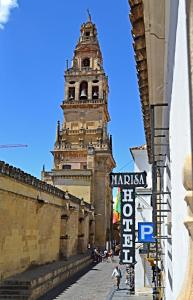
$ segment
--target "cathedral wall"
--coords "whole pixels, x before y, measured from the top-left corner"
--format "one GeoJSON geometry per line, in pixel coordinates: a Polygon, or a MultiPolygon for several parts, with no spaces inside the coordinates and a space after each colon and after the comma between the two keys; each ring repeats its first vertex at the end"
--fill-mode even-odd
{"type": "Polygon", "coordinates": [[[53,196],[45,193],[41,193],[34,188],[18,182],[8,177],[1,176],[0,185],[0,253],[0,277],[4,278],[18,272],[20,272],[29,267],[30,265],[43,264],[57,259],[59,254],[60,219],[61,211],[60,204],[62,200],[53,197],[53,196]],[[37,195],[48,202],[46,203],[37,201],[37,195]]]}

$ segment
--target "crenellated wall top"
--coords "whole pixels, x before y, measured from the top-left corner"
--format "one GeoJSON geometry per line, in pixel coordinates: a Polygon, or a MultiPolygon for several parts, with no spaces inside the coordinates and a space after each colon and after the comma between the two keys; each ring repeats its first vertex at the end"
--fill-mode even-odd
{"type": "MultiPolygon", "coordinates": [[[[63,191],[58,188],[51,185],[35,177],[30,174],[25,172],[18,168],[12,166],[3,161],[0,161],[0,175],[3,175],[8,176],[16,180],[21,182],[32,186],[37,189],[54,195],[65,200],[69,200],[75,203],[80,205],[82,201],[82,200],[78,198],[75,196],[63,191]]],[[[91,205],[83,201],[87,208],[91,209],[91,205]]]]}

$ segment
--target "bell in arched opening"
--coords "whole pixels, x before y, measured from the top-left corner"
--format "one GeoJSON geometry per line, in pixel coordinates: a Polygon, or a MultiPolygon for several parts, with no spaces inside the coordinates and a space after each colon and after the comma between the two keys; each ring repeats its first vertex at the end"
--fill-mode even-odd
{"type": "Polygon", "coordinates": [[[71,101],[75,99],[75,87],[69,87],[69,93],[68,91],[69,97],[70,102],[71,101]]]}
{"type": "Polygon", "coordinates": [[[80,85],[80,99],[83,100],[88,98],[88,83],[85,81],[83,81],[80,85]]]}
{"type": "Polygon", "coordinates": [[[94,99],[98,99],[99,94],[99,90],[98,86],[93,86],[92,89],[92,98],[94,99]]]}
{"type": "Polygon", "coordinates": [[[80,98],[87,98],[87,96],[86,89],[82,89],[80,94],[80,98]]]}

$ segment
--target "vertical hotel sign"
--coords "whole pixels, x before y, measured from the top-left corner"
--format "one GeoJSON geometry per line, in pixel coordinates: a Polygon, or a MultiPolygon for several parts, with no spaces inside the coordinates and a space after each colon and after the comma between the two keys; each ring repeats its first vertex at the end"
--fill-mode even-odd
{"type": "Polygon", "coordinates": [[[139,173],[110,173],[110,182],[112,187],[120,187],[121,193],[121,262],[124,264],[135,264],[135,187],[147,187],[146,180],[146,172],[141,172],[139,173]]]}

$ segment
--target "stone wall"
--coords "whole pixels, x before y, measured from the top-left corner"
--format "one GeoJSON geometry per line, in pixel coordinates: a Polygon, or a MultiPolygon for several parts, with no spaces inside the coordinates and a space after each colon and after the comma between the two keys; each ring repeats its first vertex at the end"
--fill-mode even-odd
{"type": "Polygon", "coordinates": [[[32,264],[41,264],[58,259],[59,251],[60,222],[61,208],[60,204],[61,200],[57,199],[52,199],[49,194],[42,197],[51,203],[37,202],[37,190],[32,187],[30,188],[23,184],[17,182],[12,178],[0,176],[0,246],[1,250],[0,261],[0,277],[6,277],[13,274],[13,273],[22,271],[32,264]]]}
{"type": "MultiPolygon", "coordinates": [[[[17,273],[21,272],[33,265],[39,265],[52,262],[57,260],[62,256],[69,257],[78,254],[79,228],[80,224],[79,219],[79,215],[87,211],[88,218],[93,218],[94,213],[91,210],[90,205],[73,196],[43,182],[30,175],[25,173],[0,161],[0,257],[0,280],[17,273]]],[[[88,246],[89,238],[89,234],[85,235],[83,244],[88,246]]],[[[89,224],[87,221],[86,225],[87,229],[81,229],[84,231],[89,231],[89,224]]],[[[84,245],[82,253],[86,252],[86,248],[84,245]]]]}

